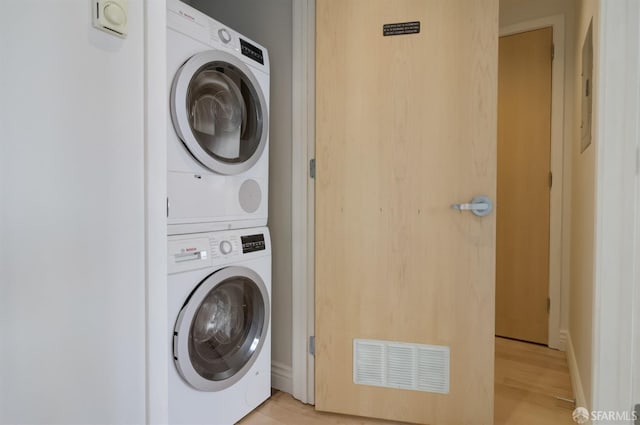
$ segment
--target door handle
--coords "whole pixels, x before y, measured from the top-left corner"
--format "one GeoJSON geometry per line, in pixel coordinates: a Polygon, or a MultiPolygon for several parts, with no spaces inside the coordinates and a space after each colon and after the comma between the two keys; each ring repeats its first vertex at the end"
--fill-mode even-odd
{"type": "Polygon", "coordinates": [[[492,202],[489,197],[482,195],[473,198],[470,203],[464,203],[452,204],[451,207],[452,209],[460,211],[464,211],[469,210],[475,215],[481,217],[489,215],[493,210],[493,206],[492,202]]]}

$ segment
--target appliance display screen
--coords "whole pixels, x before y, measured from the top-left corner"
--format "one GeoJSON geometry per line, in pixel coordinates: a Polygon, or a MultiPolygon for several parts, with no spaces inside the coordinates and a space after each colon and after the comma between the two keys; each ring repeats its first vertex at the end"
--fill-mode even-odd
{"type": "Polygon", "coordinates": [[[242,252],[246,254],[252,252],[265,250],[266,246],[264,236],[263,234],[257,234],[255,235],[241,236],[242,248],[242,252]]]}
{"type": "Polygon", "coordinates": [[[261,49],[251,44],[240,38],[241,49],[241,53],[246,56],[255,61],[263,65],[264,65],[264,60],[263,53],[261,49]]]}

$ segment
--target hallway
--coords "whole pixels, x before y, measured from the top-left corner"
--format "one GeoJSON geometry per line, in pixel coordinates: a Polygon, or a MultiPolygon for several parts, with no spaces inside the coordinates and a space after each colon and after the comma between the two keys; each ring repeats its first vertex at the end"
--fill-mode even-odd
{"type": "MultiPolygon", "coordinates": [[[[495,425],[536,425],[540,424],[569,425],[575,424],[571,416],[574,406],[569,400],[573,399],[569,373],[565,353],[542,346],[496,337],[495,348],[495,425]]],[[[311,425],[330,424],[356,425],[395,424],[393,422],[317,412],[309,405],[304,405],[285,393],[275,392],[271,398],[250,415],[240,422],[241,425],[287,425],[307,424],[311,425]]]]}

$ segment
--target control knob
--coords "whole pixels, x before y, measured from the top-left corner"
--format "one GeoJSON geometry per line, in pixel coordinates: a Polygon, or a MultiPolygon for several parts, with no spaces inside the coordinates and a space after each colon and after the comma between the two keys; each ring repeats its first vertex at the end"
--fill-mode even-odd
{"type": "Polygon", "coordinates": [[[226,241],[222,241],[219,246],[220,250],[223,255],[227,255],[227,254],[231,253],[232,249],[232,245],[229,241],[225,240],[226,241]]]}
{"type": "Polygon", "coordinates": [[[228,44],[231,40],[231,36],[227,29],[223,28],[218,31],[218,34],[221,40],[224,44],[228,44]]]}

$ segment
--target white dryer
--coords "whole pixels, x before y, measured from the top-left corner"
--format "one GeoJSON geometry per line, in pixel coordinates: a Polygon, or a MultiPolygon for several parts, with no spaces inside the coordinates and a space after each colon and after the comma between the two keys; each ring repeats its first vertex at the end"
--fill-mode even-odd
{"type": "Polygon", "coordinates": [[[270,320],[271,302],[271,249],[269,233],[267,227],[197,234],[168,236],[168,306],[170,343],[169,386],[169,424],[195,424],[226,425],[234,423],[250,412],[270,396],[271,378],[270,369],[271,359],[270,320]]]}
{"type": "Polygon", "coordinates": [[[268,202],[269,90],[270,81],[268,52],[265,48],[191,7],[177,0],[167,0],[167,49],[168,78],[170,82],[170,113],[167,147],[168,235],[264,226],[267,222],[268,202]]]}

